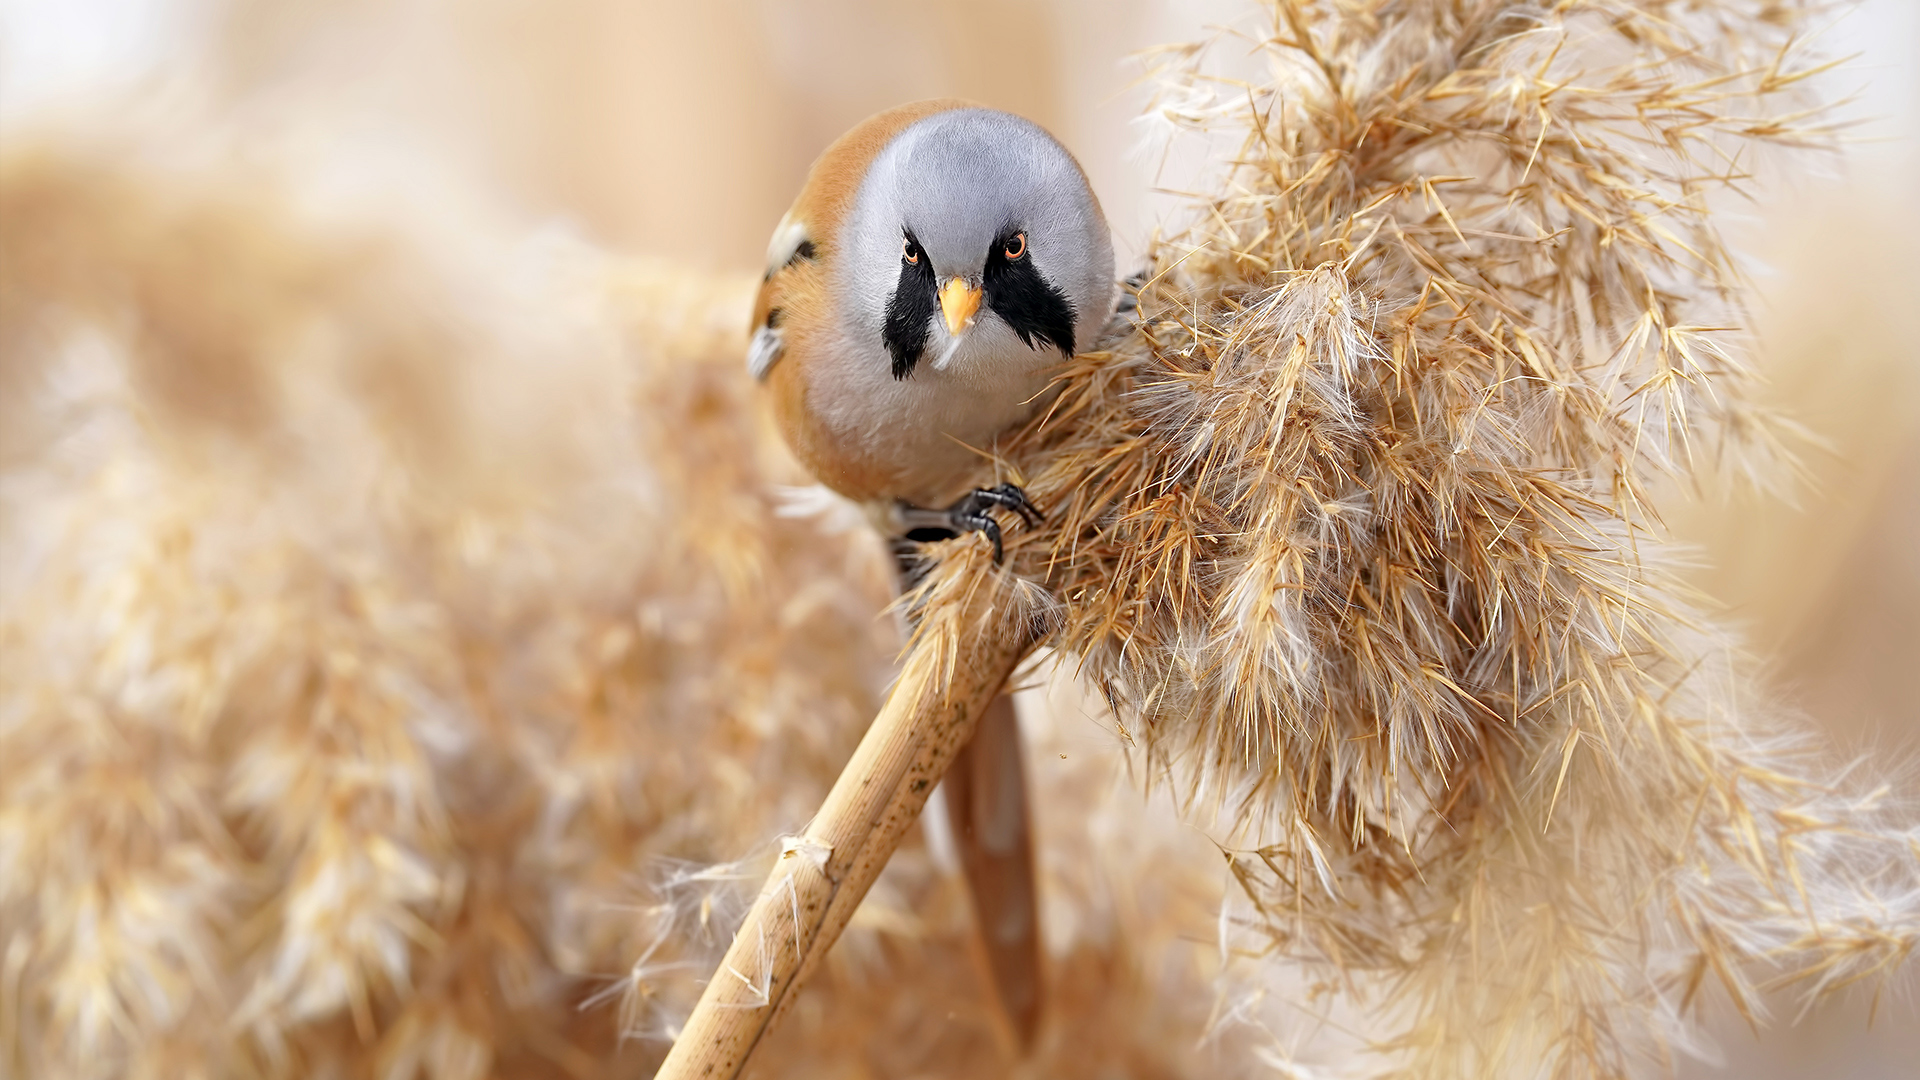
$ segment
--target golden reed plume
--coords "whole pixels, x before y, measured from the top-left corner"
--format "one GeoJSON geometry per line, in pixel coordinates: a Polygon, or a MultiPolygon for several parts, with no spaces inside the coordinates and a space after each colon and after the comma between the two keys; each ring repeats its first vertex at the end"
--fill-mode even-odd
{"type": "MultiPolygon", "coordinates": [[[[773,838],[807,820],[881,701],[897,651],[891,558],[860,522],[814,517],[788,493],[805,478],[754,410],[740,331],[752,279],[710,279],[605,257],[567,240],[463,245],[407,219],[319,220],[294,186],[258,172],[186,169],[101,140],[47,136],[0,153],[0,437],[0,1077],[639,1077],[651,1075],[771,858],[773,838]]],[[[1217,894],[1209,863],[1178,851],[1179,827],[1113,787],[1103,757],[1076,753],[1048,793],[1126,833],[1090,844],[1079,821],[1055,818],[1049,889],[1075,916],[1056,923],[1055,1033],[1034,1066],[1055,1075],[1182,1075],[1208,1011],[1206,970],[1146,963],[1205,921],[1217,894]]],[[[904,1075],[933,1064],[984,1077],[1010,1067],[974,972],[965,895],[910,836],[773,1049],[782,1076],[904,1075]]]]}
{"type": "MultiPolygon", "coordinates": [[[[1392,1022],[1368,1030],[1382,1072],[1412,1077],[1621,1076],[1664,1055],[1673,1023],[1713,981],[1750,1015],[1761,985],[1798,984],[1813,995],[1891,969],[1920,934],[1920,854],[1908,819],[1883,811],[1886,791],[1819,767],[1751,696],[1749,665],[1666,570],[1650,486],[1731,462],[1777,478],[1784,425],[1748,401],[1751,375],[1739,361],[1740,285],[1709,211],[1764,147],[1821,142],[1820,117],[1797,88],[1812,70],[1793,44],[1809,5],[1771,2],[1279,2],[1257,49],[1272,78],[1252,85],[1209,76],[1189,49],[1164,55],[1164,113],[1176,123],[1238,137],[1238,151],[1185,232],[1161,244],[1139,299],[1138,331],[1075,363],[1050,411],[1006,458],[1052,521],[1017,544],[1014,566],[1054,596],[1053,640],[1107,696],[1124,731],[1197,812],[1227,827],[1242,945],[1297,962],[1392,1022]]],[[[930,585],[921,604],[935,608],[968,580],[956,569],[930,585]]]]}
{"type": "MultiPolygon", "coordinates": [[[[1259,80],[1226,79],[1201,47],[1162,51],[1156,116],[1236,147],[1184,229],[1155,248],[1134,326],[1076,362],[1006,465],[1049,513],[1043,530],[1010,532],[1008,574],[973,540],[956,541],[914,602],[926,657],[960,656],[986,594],[1104,701],[1154,799],[1117,785],[1100,755],[1042,730],[1037,815],[1050,966],[1041,1043],[1018,1065],[994,1039],[961,894],[911,834],[755,1064],[762,1076],[1657,1076],[1695,1003],[1722,991],[1747,1010],[1775,983],[1819,993],[1892,968],[1920,931],[1920,841],[1882,788],[1805,752],[1754,689],[1750,663],[1664,568],[1657,481],[1731,466],[1768,482],[1790,466],[1740,364],[1741,287],[1709,213],[1766,147],[1826,141],[1795,36],[1816,5],[1775,0],[1283,0],[1250,40],[1259,80]],[[1335,1051],[1293,1062],[1264,1031],[1281,996],[1327,1018],[1335,1051]],[[1229,896],[1218,909],[1220,861],[1175,811],[1222,837],[1229,896]]],[[[863,529],[781,494],[803,478],[756,412],[739,333],[751,284],[614,260],[569,242],[461,248],[404,221],[318,226],[294,189],[236,169],[213,177],[80,140],[12,138],[0,160],[0,1077],[649,1076],[777,851],[818,806],[894,675],[888,557],[863,529]]]]}

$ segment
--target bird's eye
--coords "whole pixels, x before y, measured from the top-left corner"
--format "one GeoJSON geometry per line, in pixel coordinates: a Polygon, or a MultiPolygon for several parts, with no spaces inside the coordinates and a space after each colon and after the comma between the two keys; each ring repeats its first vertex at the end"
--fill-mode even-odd
{"type": "Polygon", "coordinates": [[[1018,260],[1026,253],[1027,245],[1027,240],[1024,232],[1017,232],[1003,244],[1003,254],[1008,261],[1018,260]]]}
{"type": "Polygon", "coordinates": [[[904,261],[910,265],[918,265],[921,255],[921,249],[909,235],[908,237],[903,237],[902,253],[904,261]]]}

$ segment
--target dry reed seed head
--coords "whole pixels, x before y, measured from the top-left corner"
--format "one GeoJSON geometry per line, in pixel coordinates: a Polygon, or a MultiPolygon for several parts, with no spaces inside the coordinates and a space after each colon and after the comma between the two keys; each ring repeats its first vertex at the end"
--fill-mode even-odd
{"type": "MultiPolygon", "coordinates": [[[[10,268],[52,260],[79,270],[6,276],[34,290],[0,289],[0,362],[32,392],[9,400],[0,503],[0,1074],[30,1076],[617,1076],[649,1074],[764,873],[769,839],[806,822],[881,699],[897,653],[890,560],[867,530],[786,516],[785,486],[801,482],[739,364],[738,321],[753,284],[547,247],[457,259],[401,222],[368,218],[345,240],[303,218],[294,188],[177,170],[55,142],[0,150],[0,207],[0,249],[10,268]],[[199,338],[153,336],[179,326],[206,327],[228,371],[259,390],[242,422],[190,398],[227,385],[200,370],[199,338]]],[[[1043,1075],[1094,1075],[1120,1065],[1178,1076],[1204,1019],[1204,972],[1148,965],[1183,932],[1156,904],[1203,910],[1218,893],[1205,870],[1149,880],[1187,837],[1172,821],[1107,788],[1103,761],[1074,744],[1040,799],[1057,795],[1046,895],[1075,898],[1048,1008],[1057,1023],[1034,1067],[1043,1075]],[[1099,820],[1129,833],[1087,842],[1088,791],[1115,803],[1099,820]]],[[[965,897],[909,843],[792,1024],[777,1064],[785,1075],[911,1074],[936,1064],[986,1076],[1006,1072],[971,964],[965,897]]]]}
{"type": "MultiPolygon", "coordinates": [[[[1793,43],[1805,5],[1647,2],[1334,4],[1281,0],[1250,44],[1271,71],[1264,84],[1214,79],[1194,49],[1165,53],[1168,109],[1177,124],[1242,134],[1240,151],[1185,231],[1161,245],[1133,334],[1069,366],[1058,403],[1008,453],[1050,519],[1010,548],[1018,572],[1053,587],[1064,604],[1055,646],[1075,653],[1151,766],[1224,835],[1250,924],[1278,955],[1307,962],[1379,1009],[1371,1030],[1377,1070],[1412,1076],[1619,1076],[1658,1065],[1707,976],[1752,1011],[1756,970],[1816,993],[1904,960],[1920,927],[1920,873],[1909,826],[1788,743],[1765,705],[1750,699],[1751,668],[1666,572],[1648,481],[1734,462],[1776,480],[1781,427],[1746,397],[1753,376],[1736,357],[1740,283],[1710,213],[1760,148],[1821,142],[1823,115],[1799,85],[1813,64],[1793,43]]],[[[940,572],[925,587],[929,613],[975,578],[940,572]]]]}
{"type": "MultiPolygon", "coordinates": [[[[747,283],[676,287],[632,321],[678,328],[629,339],[618,304],[671,279],[656,271],[588,265],[580,276],[605,292],[585,331],[554,319],[492,331],[526,307],[469,308],[470,281],[441,278],[399,242],[380,265],[342,256],[284,205],[48,151],[0,169],[0,201],[19,206],[25,186],[47,213],[8,219],[8,251],[57,255],[83,270],[36,280],[35,303],[8,306],[8,366],[34,367],[47,436],[6,471],[5,722],[0,724],[0,915],[10,967],[0,1059],[31,1074],[235,1075],[305,1074],[356,1061],[451,1078],[611,1045],[616,1009],[581,1023],[571,1012],[597,979],[631,963],[648,929],[626,909],[646,894],[633,875],[662,854],[713,858],[805,815],[886,681],[890,629],[873,622],[886,582],[883,557],[842,539],[777,527],[771,481],[793,478],[792,465],[738,449],[764,440],[733,360],[732,322],[747,283]],[[564,427],[480,491],[454,471],[474,454],[415,454],[406,436],[433,428],[409,372],[436,382],[452,438],[525,442],[524,413],[502,415],[487,378],[581,390],[564,427]],[[265,414],[237,427],[170,404],[160,386],[204,387],[202,346],[165,335],[201,325],[263,391],[265,414]],[[304,267],[275,301],[221,283],[280,280],[279,265],[304,267]],[[677,412],[635,417],[634,401],[673,397],[677,412]],[[407,292],[368,287],[368,274],[426,282],[407,292]],[[779,616],[741,603],[750,590],[779,616]]],[[[562,292],[547,311],[580,306],[562,292]]]]}
{"type": "MultiPolygon", "coordinates": [[[[1138,334],[1073,362],[1060,401],[1009,462],[1051,515],[1048,529],[1011,535],[1012,585],[1058,598],[1056,639],[1105,701],[1162,803],[1113,809],[1100,768],[1037,784],[1047,896],[1089,897],[1060,942],[1038,1075],[1212,1075],[1262,1037],[1283,1000],[1312,1002],[1360,1033],[1354,1059],[1418,1076],[1611,1073],[1648,1060],[1703,988],[1803,976],[1821,990],[1886,969],[1912,945],[1914,833],[1851,781],[1782,745],[1737,658],[1659,573],[1643,472],[1711,463],[1719,429],[1752,443],[1775,426],[1743,404],[1737,353],[1700,328],[1740,323],[1704,193],[1749,160],[1738,140],[1798,141],[1755,97],[1791,96],[1793,4],[1286,4],[1258,43],[1282,92],[1174,74],[1183,120],[1249,132],[1226,193],[1158,255],[1138,334]],[[1225,810],[1237,904],[1222,912],[1222,960],[1237,968],[1198,1050],[1204,965],[1165,963],[1212,890],[1162,806],[1225,810]]],[[[878,700],[897,641],[879,611],[891,572],[874,544],[781,520],[773,486],[800,478],[753,411],[735,334],[748,287],[582,256],[577,275],[492,274],[379,223],[344,248],[307,229],[274,188],[191,180],[54,147],[0,160],[0,215],[0,370],[41,380],[34,396],[8,397],[0,500],[0,1070],[27,1075],[644,1075],[655,1049],[618,1043],[624,1014],[595,991],[635,992],[634,1025],[669,1031],[710,963],[725,887],[644,883],[656,859],[729,860],[806,819],[878,700]],[[546,421],[515,410],[534,385],[570,388],[546,421]],[[191,393],[231,385],[237,413],[191,393]]],[[[883,885],[895,929],[851,932],[858,968],[827,965],[772,1058],[784,1073],[1005,1071],[969,1016],[964,907],[910,849],[883,885]]],[[[922,601],[935,617],[962,583],[956,558],[922,601]]]]}

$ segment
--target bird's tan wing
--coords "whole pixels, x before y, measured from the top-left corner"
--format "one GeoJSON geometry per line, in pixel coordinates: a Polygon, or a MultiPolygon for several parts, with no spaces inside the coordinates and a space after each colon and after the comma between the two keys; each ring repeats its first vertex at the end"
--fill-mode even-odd
{"type": "Polygon", "coordinates": [[[1040,1016],[1041,984],[1039,925],[1031,827],[1021,740],[1012,699],[1004,693],[997,697],[980,721],[972,739],[956,757],[944,781],[949,819],[975,913],[979,940],[996,994],[1021,1049],[1031,1046],[1040,1016]]]}
{"type": "Polygon", "coordinates": [[[807,336],[810,321],[824,316],[830,305],[824,304],[826,283],[820,265],[831,259],[831,238],[836,235],[874,158],[897,134],[921,118],[951,109],[973,107],[974,103],[959,99],[935,99],[903,105],[868,118],[830,145],[813,165],[797,198],[777,227],[768,247],[765,277],[755,302],[747,368],[756,380],[764,381],[774,365],[794,349],[796,336],[807,336]]]}
{"type": "Polygon", "coordinates": [[[786,353],[789,324],[798,295],[817,291],[820,275],[807,272],[817,257],[817,247],[813,239],[804,196],[782,219],[769,244],[765,276],[756,297],[753,318],[753,335],[749,346],[747,365],[750,375],[757,381],[764,381],[774,365],[786,353]]]}

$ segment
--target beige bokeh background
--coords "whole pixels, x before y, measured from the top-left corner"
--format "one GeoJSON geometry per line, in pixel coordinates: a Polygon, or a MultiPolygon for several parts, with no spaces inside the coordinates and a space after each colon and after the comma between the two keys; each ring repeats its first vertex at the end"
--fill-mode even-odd
{"type": "MultiPolygon", "coordinates": [[[[1153,191],[1184,179],[1142,143],[1138,49],[1202,36],[1209,25],[1245,19],[1241,3],[1166,4],[1139,0],[972,0],[968,4],[750,0],[338,0],[224,6],[211,0],[8,0],[0,5],[0,125],[116,128],[190,158],[231,156],[300,173],[320,213],[401,213],[456,223],[486,220],[507,234],[558,230],[614,252],[651,256],[699,271],[754,271],[767,236],[818,149],[861,117],[904,100],[951,93],[1022,113],[1050,127],[1081,157],[1108,211],[1126,267],[1177,197],[1153,191]]],[[[1920,6],[1909,0],[1870,0],[1826,29],[1823,47],[1861,58],[1827,88],[1856,94],[1845,154],[1759,163],[1752,203],[1729,205],[1730,228],[1753,261],[1757,354],[1777,396],[1826,446],[1808,451],[1809,477],[1783,498],[1744,491],[1675,492],[1665,511],[1678,536],[1700,548],[1699,582],[1728,606],[1789,696],[1840,751],[1905,763],[1920,742],[1920,376],[1920,261],[1920,6]]],[[[1726,1067],[1689,1067],[1689,1075],[1911,1077],[1920,1043],[1911,993],[1882,1002],[1871,1030],[1865,997],[1753,1040],[1737,1022],[1716,1025],[1726,1067]]]]}

